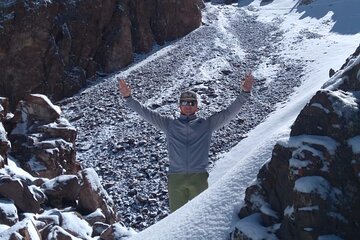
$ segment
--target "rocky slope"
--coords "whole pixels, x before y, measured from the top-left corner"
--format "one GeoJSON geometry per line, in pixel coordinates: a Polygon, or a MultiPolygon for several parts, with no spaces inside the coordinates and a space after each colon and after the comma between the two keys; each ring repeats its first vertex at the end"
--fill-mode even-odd
{"type": "Polygon", "coordinates": [[[149,52],[154,44],[162,44],[166,41],[172,40],[184,35],[200,26],[201,20],[200,8],[203,4],[202,0],[195,1],[191,0],[176,1],[172,0],[131,1],[127,0],[97,0],[93,1],[73,0],[60,1],[32,0],[25,0],[17,1],[8,0],[0,2],[0,96],[8,97],[13,110],[18,100],[19,100],[29,93],[45,93],[53,100],[58,100],[66,96],[71,96],[84,86],[86,79],[94,76],[98,72],[110,73],[123,67],[132,62],[134,52],[149,52]]]}
{"type": "MultiPolygon", "coordinates": [[[[280,239],[317,239],[321,236],[336,236],[342,239],[358,239],[360,219],[359,215],[360,209],[360,153],[359,149],[360,141],[360,45],[355,53],[349,58],[343,66],[310,101],[303,109],[292,126],[289,139],[279,142],[274,148],[271,160],[264,165],[259,172],[256,182],[246,190],[245,203],[239,214],[240,218],[258,215],[262,217],[260,223],[271,231],[275,232],[280,239]]],[[[241,232],[241,224],[232,235],[232,239],[253,239],[241,232]]]]}
{"type": "Polygon", "coordinates": [[[37,94],[28,96],[26,100],[19,103],[15,115],[7,111],[8,101],[4,98],[0,98],[0,239],[22,239],[29,240],[52,239],[91,239],[101,237],[101,239],[118,239],[132,235],[134,231],[123,226],[119,221],[113,202],[102,186],[96,172],[92,169],[82,169],[75,158],[75,146],[76,130],[62,117],[60,108],[52,104],[46,96],[37,94]]]}

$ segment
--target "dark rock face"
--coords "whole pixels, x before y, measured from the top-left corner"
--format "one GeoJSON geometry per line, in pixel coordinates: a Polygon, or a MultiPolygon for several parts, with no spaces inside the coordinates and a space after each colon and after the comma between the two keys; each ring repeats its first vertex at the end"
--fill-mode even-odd
{"type": "Polygon", "coordinates": [[[167,41],[180,37],[200,26],[201,22],[201,13],[199,8],[203,6],[202,0],[186,0],[182,1],[174,0],[123,1],[111,0],[96,0],[91,2],[80,0],[54,1],[23,0],[19,1],[8,1],[0,4],[0,95],[8,97],[13,105],[29,93],[41,93],[46,94],[53,100],[57,100],[75,93],[85,84],[86,79],[95,75],[96,71],[111,72],[119,69],[131,63],[133,58],[133,52],[146,52],[150,51],[154,43],[162,44],[167,41]]]}
{"type": "MultiPolygon", "coordinates": [[[[310,101],[303,109],[297,118],[291,129],[290,138],[276,144],[274,148],[271,160],[262,167],[258,174],[256,182],[246,190],[245,204],[239,213],[240,219],[255,214],[261,214],[261,224],[275,232],[280,239],[316,239],[320,236],[329,235],[335,235],[344,239],[358,239],[360,222],[360,110],[360,63],[360,45],[356,52],[350,57],[342,68],[343,71],[338,71],[310,101]]],[[[237,229],[232,235],[234,239],[252,239],[237,229]]]]}

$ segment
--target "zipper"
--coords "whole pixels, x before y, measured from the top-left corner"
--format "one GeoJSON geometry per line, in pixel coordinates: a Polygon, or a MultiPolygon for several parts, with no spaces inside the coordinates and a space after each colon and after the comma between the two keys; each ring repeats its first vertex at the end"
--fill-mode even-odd
{"type": "Polygon", "coordinates": [[[186,164],[186,173],[187,175],[189,171],[188,167],[189,169],[189,132],[190,122],[191,121],[187,122],[186,129],[186,162],[185,160],[186,164]]]}

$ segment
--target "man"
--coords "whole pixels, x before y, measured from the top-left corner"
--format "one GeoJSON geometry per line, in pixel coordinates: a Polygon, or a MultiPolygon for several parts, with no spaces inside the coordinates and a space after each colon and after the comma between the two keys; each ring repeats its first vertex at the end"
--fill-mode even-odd
{"type": "Polygon", "coordinates": [[[214,131],[220,128],[236,116],[241,107],[250,95],[254,79],[250,73],[245,75],[244,81],[241,86],[241,92],[234,102],[224,110],[213,115],[206,119],[196,117],[198,110],[198,103],[196,93],[192,91],[186,91],[181,93],[179,101],[180,117],[176,119],[168,117],[162,116],[158,113],[150,110],[143,106],[131,96],[131,89],[125,80],[119,80],[119,89],[128,106],[149,122],[164,132],[167,137],[167,146],[170,164],[169,162],[168,186],[170,207],[171,212],[176,210],[205,190],[208,186],[208,177],[207,168],[209,164],[209,158],[208,160],[211,136],[214,131]]]}

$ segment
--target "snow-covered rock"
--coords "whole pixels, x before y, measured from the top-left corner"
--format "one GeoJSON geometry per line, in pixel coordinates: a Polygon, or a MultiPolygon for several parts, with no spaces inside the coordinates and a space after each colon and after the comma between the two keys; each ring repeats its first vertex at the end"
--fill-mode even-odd
{"type": "MultiPolygon", "coordinates": [[[[359,152],[360,120],[360,87],[358,76],[360,69],[360,45],[355,53],[347,60],[345,65],[323,86],[303,109],[295,121],[291,129],[290,138],[278,142],[274,148],[271,160],[264,165],[259,172],[255,183],[246,190],[245,203],[238,216],[245,219],[255,215],[260,216],[256,222],[262,225],[282,239],[323,239],[327,236],[333,236],[339,239],[357,239],[359,233],[358,226],[360,222],[360,203],[360,156],[359,152]],[[269,211],[262,211],[265,207],[269,211]]],[[[246,231],[244,223],[239,222],[236,230],[232,233],[233,239],[252,239],[253,234],[246,231]]]]}
{"type": "MultiPolygon", "coordinates": [[[[112,200],[102,186],[96,172],[92,169],[86,169],[82,171],[79,164],[76,160],[74,146],[77,131],[71,126],[67,120],[61,117],[61,111],[59,107],[53,105],[48,98],[42,95],[32,95],[25,101],[21,102],[14,120],[13,130],[10,138],[13,142],[12,146],[7,139],[8,132],[2,126],[0,135],[6,144],[7,148],[5,152],[0,152],[0,160],[8,156],[8,162],[3,161],[3,166],[0,170],[0,239],[25,239],[29,240],[52,239],[98,239],[101,234],[107,230],[107,236],[124,237],[129,236],[135,232],[130,229],[110,226],[118,221],[112,200]],[[53,165],[47,164],[50,159],[53,165]],[[67,172],[74,174],[63,174],[67,172]]],[[[8,121],[8,112],[5,117],[0,120],[8,121]]]]}
{"type": "Polygon", "coordinates": [[[35,176],[48,177],[52,178],[61,174],[72,174],[77,172],[81,168],[76,161],[75,143],[76,135],[76,130],[69,124],[67,120],[61,117],[61,111],[59,107],[52,104],[50,100],[44,95],[36,94],[30,94],[25,101],[20,101],[14,116],[13,121],[15,125],[11,132],[9,137],[14,145],[11,152],[14,157],[21,156],[20,161],[21,166],[35,176]]]}

